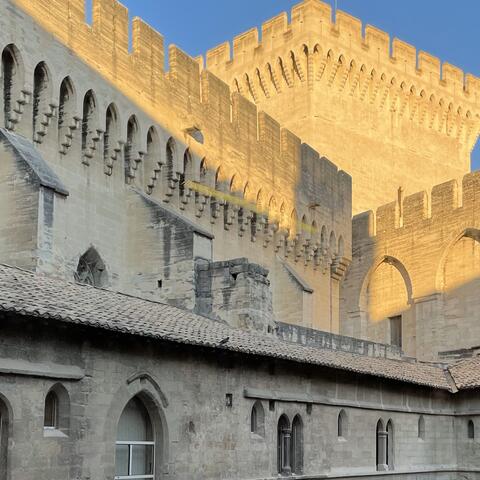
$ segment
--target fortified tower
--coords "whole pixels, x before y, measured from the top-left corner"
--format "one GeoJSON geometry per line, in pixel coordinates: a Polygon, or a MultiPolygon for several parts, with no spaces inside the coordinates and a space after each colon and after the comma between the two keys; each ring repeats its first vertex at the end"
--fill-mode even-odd
{"type": "Polygon", "coordinates": [[[363,35],[361,21],[341,11],[337,11],[334,23],[330,5],[316,0],[307,0],[292,8],[290,24],[285,12],[262,24],[261,33],[255,28],[233,38],[233,47],[227,42],[207,52],[207,68],[255,103],[351,175],[353,179],[353,212],[357,213],[387,203],[401,191],[410,194],[454,178],[459,179],[470,170],[470,156],[480,130],[480,80],[450,65],[397,39],[391,42],[388,34],[367,24],[363,35]]]}

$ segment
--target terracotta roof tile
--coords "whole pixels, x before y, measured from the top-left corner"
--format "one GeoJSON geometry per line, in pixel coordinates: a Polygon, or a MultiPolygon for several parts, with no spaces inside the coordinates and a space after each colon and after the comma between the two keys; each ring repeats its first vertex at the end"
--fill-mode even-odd
{"type": "Polygon", "coordinates": [[[307,364],[317,365],[448,390],[452,390],[445,371],[437,365],[371,357],[345,352],[291,343],[256,333],[243,331],[175,307],[114,292],[63,281],[0,264],[0,310],[14,312],[24,315],[55,319],[65,322],[91,326],[102,329],[186,344],[210,347],[229,351],[277,358],[307,364]],[[219,344],[228,337],[227,343],[219,344]]]}

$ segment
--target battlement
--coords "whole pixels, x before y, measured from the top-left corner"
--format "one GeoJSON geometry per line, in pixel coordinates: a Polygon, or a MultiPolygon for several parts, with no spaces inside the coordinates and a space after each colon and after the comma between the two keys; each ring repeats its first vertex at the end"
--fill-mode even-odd
{"type": "Polygon", "coordinates": [[[259,60],[267,60],[268,54],[272,53],[272,60],[276,60],[275,56],[281,50],[295,51],[307,46],[308,52],[321,51],[334,53],[336,58],[343,56],[348,60],[347,65],[353,60],[359,67],[365,65],[392,76],[404,74],[411,77],[423,88],[429,85],[434,93],[441,96],[447,95],[464,100],[475,105],[480,105],[480,79],[470,74],[466,74],[460,69],[447,63],[441,64],[439,59],[408,44],[396,38],[392,40],[389,34],[367,24],[362,35],[362,21],[338,9],[334,22],[330,5],[318,0],[305,0],[292,8],[290,24],[285,12],[263,23],[261,27],[261,42],[258,29],[254,28],[234,37],[232,50],[228,41],[208,51],[206,55],[207,68],[220,72],[248,68],[252,70],[256,67],[264,69],[259,60]]]}
{"type": "MultiPolygon", "coordinates": [[[[115,0],[93,0],[93,25],[85,23],[84,0],[45,2],[41,0],[11,0],[87,64],[94,69],[178,141],[187,145],[192,156],[207,159],[208,170],[217,174],[219,182],[234,182],[239,194],[244,195],[248,187],[251,202],[260,191],[265,207],[285,210],[284,218],[293,218],[294,211],[300,216],[307,212],[309,204],[318,203],[319,199],[313,188],[302,198],[305,209],[300,206],[299,186],[305,162],[302,158],[301,140],[236,92],[232,94],[228,86],[209,71],[202,68],[202,61],[189,56],[174,45],[169,46],[168,72],[164,71],[164,52],[163,37],[140,19],[135,17],[130,28],[127,9],[115,0]],[[201,132],[205,142],[192,141],[187,133],[193,127],[201,132]],[[129,52],[129,31],[131,27],[133,51],[129,52]]],[[[145,159],[146,177],[156,179],[160,167],[149,163],[147,139],[148,126],[139,124],[134,154],[137,162],[145,159]]],[[[350,176],[335,168],[335,173],[328,172],[328,180],[341,197],[351,186],[350,176]]],[[[24,59],[26,73],[18,92],[27,92],[27,101],[17,100],[28,104],[28,97],[34,90],[32,73],[35,67],[28,59],[24,59]]],[[[234,42],[236,51],[248,49],[256,40],[253,32],[234,42]]],[[[74,123],[82,118],[81,100],[77,99],[70,115],[74,123]]],[[[327,181],[318,177],[325,169],[317,154],[318,166],[315,171],[315,180],[319,185],[327,181]]],[[[174,158],[174,168],[178,175],[184,175],[182,157],[174,158]]],[[[99,112],[95,130],[102,133],[105,123],[104,112],[99,112]]],[[[126,118],[122,116],[122,124],[119,145],[125,145],[126,118]]],[[[53,98],[45,103],[55,106],[59,95],[54,91],[53,98]]],[[[93,87],[82,87],[74,89],[83,92],[93,87]]],[[[135,176],[135,164],[130,175],[135,176]]],[[[76,127],[72,125],[69,138],[76,127]]],[[[30,138],[31,133],[21,132],[30,138]]]]}
{"type": "Polygon", "coordinates": [[[384,205],[377,208],[376,212],[369,211],[353,216],[353,223],[354,241],[364,238],[370,238],[397,235],[402,231],[419,230],[438,221],[442,224],[450,215],[459,217],[477,214],[480,209],[480,172],[473,172],[464,176],[460,184],[455,180],[448,181],[433,187],[431,192],[421,191],[384,205]]]}

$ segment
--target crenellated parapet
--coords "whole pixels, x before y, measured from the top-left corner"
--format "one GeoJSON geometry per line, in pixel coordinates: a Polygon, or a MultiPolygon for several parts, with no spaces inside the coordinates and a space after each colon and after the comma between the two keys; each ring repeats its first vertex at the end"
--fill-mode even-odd
{"type": "Polygon", "coordinates": [[[392,40],[388,34],[339,10],[333,21],[331,6],[318,0],[305,0],[292,8],[290,22],[285,12],[262,24],[261,31],[254,28],[206,52],[206,66],[240,93],[276,118],[351,174],[354,180],[354,213],[377,207],[393,196],[393,189],[401,186],[411,193],[451,178],[458,178],[470,169],[470,156],[480,132],[480,79],[453,66],[396,38],[392,40]],[[413,178],[408,176],[409,163],[424,164],[413,178]]]}
{"type": "Polygon", "coordinates": [[[426,359],[436,358],[439,352],[471,347],[478,342],[478,288],[480,276],[480,171],[464,175],[462,181],[452,180],[435,186],[428,192],[424,191],[405,196],[400,189],[395,201],[379,207],[375,212],[369,211],[353,216],[352,241],[353,258],[342,286],[342,333],[389,342],[392,319],[401,317],[407,354],[426,359]],[[470,332],[467,339],[464,331],[470,332]]]}
{"type": "Polygon", "coordinates": [[[353,225],[354,241],[360,241],[367,239],[374,239],[377,244],[384,239],[398,237],[438,226],[444,226],[446,221],[455,219],[455,223],[470,222],[472,227],[476,226],[478,214],[480,213],[480,172],[473,172],[464,176],[461,182],[453,180],[434,186],[430,192],[422,191],[403,197],[400,190],[397,200],[379,207],[375,213],[371,211],[353,216],[353,225]]]}
{"type": "Polygon", "coordinates": [[[448,63],[441,64],[439,59],[396,38],[392,40],[388,34],[368,24],[362,34],[362,21],[338,9],[333,22],[331,6],[318,0],[306,0],[292,8],[290,23],[285,12],[261,24],[261,42],[258,29],[254,28],[233,38],[232,44],[226,42],[208,51],[206,55],[206,66],[257,104],[291,87],[305,85],[311,89],[315,86],[328,87],[331,95],[350,96],[388,112],[394,112],[399,118],[417,122],[424,128],[434,129],[450,136],[456,136],[467,142],[471,151],[480,130],[480,79],[448,63]]]}
{"type": "MultiPolygon", "coordinates": [[[[169,67],[163,70],[163,41],[160,35],[136,18],[132,26],[132,51],[128,51],[128,12],[114,1],[95,1],[92,25],[84,23],[82,2],[55,2],[0,0],[0,48],[5,79],[0,84],[0,126],[30,145],[56,173],[71,193],[67,199],[49,191],[44,201],[48,214],[37,215],[42,226],[38,249],[27,252],[41,271],[72,278],[81,258],[93,248],[102,260],[102,268],[108,272],[108,287],[191,308],[193,261],[198,258],[221,263],[239,255],[269,270],[276,318],[301,325],[338,331],[338,288],[351,258],[351,177],[258,107],[213,74],[174,45],[169,48],[169,67]],[[193,245],[184,231],[195,230],[193,245]]],[[[14,158],[6,155],[5,162],[14,169],[14,158]]],[[[32,187],[31,195],[44,195],[32,187]]]]}
{"type": "MultiPolygon", "coordinates": [[[[194,181],[214,188],[226,189],[256,205],[293,237],[302,235],[297,226],[303,218],[309,226],[316,222],[322,224],[323,213],[317,214],[315,205],[325,205],[328,211],[338,210],[339,223],[346,224],[349,215],[351,178],[336,168],[325,168],[326,163],[315,153],[306,155],[300,139],[237,92],[232,93],[227,85],[175,46],[170,46],[168,70],[164,72],[164,48],[162,36],[137,17],[130,27],[127,9],[115,0],[94,0],[92,25],[85,23],[85,8],[83,0],[45,2],[40,0],[12,1],[119,91],[150,119],[150,125],[138,114],[127,112],[112,101],[99,97],[93,85],[65,73],[51,71],[54,60],[49,61],[47,53],[38,52],[30,58],[24,55],[22,45],[18,46],[19,69],[16,74],[12,96],[27,107],[27,117],[24,122],[17,121],[16,108],[10,108],[8,127],[42,144],[53,128],[58,130],[60,156],[68,156],[74,142],[82,141],[82,163],[87,166],[93,163],[96,156],[103,156],[105,174],[110,175],[125,161],[126,182],[143,188],[147,193],[184,208],[193,194],[185,195],[185,181],[194,181]],[[35,89],[40,80],[46,86],[36,98],[35,89]],[[41,63],[45,65],[44,78],[36,71],[41,63]],[[33,133],[28,117],[33,111],[34,120],[33,133]],[[190,165],[186,164],[186,151],[192,160],[190,165]],[[129,29],[132,37],[129,51],[129,29]],[[169,141],[173,147],[168,154],[169,141]]],[[[194,198],[199,201],[197,216],[203,209],[202,201],[213,205],[207,209],[213,220],[218,213],[218,202],[203,199],[198,195],[194,198]]],[[[347,232],[340,231],[337,236],[349,237],[347,232]]]]}

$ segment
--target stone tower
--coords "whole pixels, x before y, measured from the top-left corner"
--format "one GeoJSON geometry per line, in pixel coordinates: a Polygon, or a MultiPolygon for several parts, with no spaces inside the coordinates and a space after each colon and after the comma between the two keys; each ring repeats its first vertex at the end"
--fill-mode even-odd
{"type": "Polygon", "coordinates": [[[316,0],[307,0],[293,7],[289,24],[285,12],[262,24],[260,42],[258,29],[254,28],[233,39],[233,53],[228,42],[207,52],[207,68],[255,103],[352,176],[353,180],[353,213],[375,208],[396,198],[400,187],[407,195],[453,178],[459,179],[470,170],[470,156],[480,129],[480,80],[445,62],[441,67],[440,60],[395,38],[391,44],[388,34],[367,24],[363,36],[361,21],[341,11],[337,11],[334,23],[330,5],[316,0]]]}

